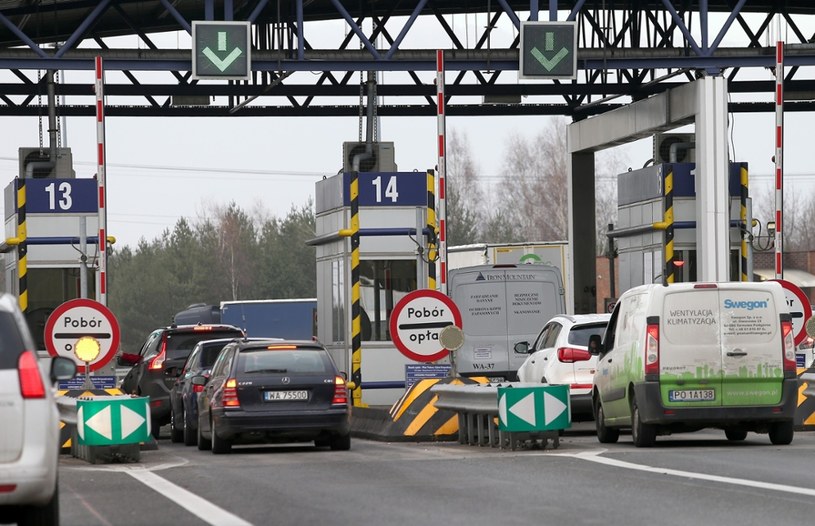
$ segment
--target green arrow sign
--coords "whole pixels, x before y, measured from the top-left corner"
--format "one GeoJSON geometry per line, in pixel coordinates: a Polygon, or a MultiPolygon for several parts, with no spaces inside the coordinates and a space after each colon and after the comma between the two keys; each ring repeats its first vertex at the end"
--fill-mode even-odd
{"type": "Polygon", "coordinates": [[[150,429],[149,397],[134,398],[128,397],[116,397],[110,396],[77,401],[77,431],[79,443],[90,446],[127,444],[144,442],[149,439],[150,429]]]}
{"type": "Polygon", "coordinates": [[[577,61],[576,28],[575,22],[523,22],[521,26],[521,43],[519,77],[527,79],[564,79],[575,78],[577,61]]]}
{"type": "Polygon", "coordinates": [[[568,428],[571,424],[571,416],[568,386],[543,386],[537,387],[518,387],[498,388],[499,430],[513,432],[558,430],[568,428]]]}
{"type": "Polygon", "coordinates": [[[199,21],[194,21],[192,27],[193,48],[192,53],[193,79],[212,79],[245,80],[249,78],[251,71],[251,53],[250,38],[251,26],[249,22],[199,21]]]}

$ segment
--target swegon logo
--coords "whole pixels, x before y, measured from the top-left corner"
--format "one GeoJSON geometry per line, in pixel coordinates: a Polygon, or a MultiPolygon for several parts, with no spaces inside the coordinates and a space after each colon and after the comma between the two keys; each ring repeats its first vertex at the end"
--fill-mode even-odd
{"type": "Polygon", "coordinates": [[[767,300],[744,301],[745,300],[737,301],[729,299],[725,299],[723,305],[725,309],[744,309],[749,310],[769,308],[769,304],[767,300]]]}

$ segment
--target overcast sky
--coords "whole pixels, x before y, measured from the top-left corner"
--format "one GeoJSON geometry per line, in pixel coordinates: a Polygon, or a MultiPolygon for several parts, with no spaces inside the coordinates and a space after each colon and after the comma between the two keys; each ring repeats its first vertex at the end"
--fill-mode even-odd
{"type": "MultiPolygon", "coordinates": [[[[283,217],[293,205],[300,207],[314,194],[315,182],[342,169],[342,142],[358,140],[359,122],[358,117],[294,118],[264,117],[180,118],[108,117],[106,125],[109,233],[117,238],[119,246],[136,244],[141,237],[151,240],[172,227],[181,216],[194,218],[215,206],[235,202],[248,212],[259,205],[270,213],[283,217]]],[[[501,174],[507,139],[514,132],[530,138],[546,127],[550,117],[448,117],[447,133],[466,133],[483,184],[495,184],[501,174]]],[[[755,188],[771,184],[773,146],[774,113],[731,115],[732,159],[749,162],[755,188]]],[[[436,165],[436,117],[382,118],[381,140],[394,142],[399,171],[425,170],[436,165]]],[[[785,124],[785,166],[787,186],[815,183],[812,159],[811,114],[788,113],[785,124]]],[[[0,129],[0,182],[6,187],[18,172],[18,147],[39,146],[38,118],[3,117],[0,129]]],[[[77,177],[91,177],[96,171],[96,129],[93,117],[69,118],[63,130],[64,141],[72,150],[77,177]]],[[[652,156],[650,139],[616,149],[628,166],[639,168],[652,156]]],[[[72,73],[71,81],[93,83],[93,71],[72,73]]],[[[512,29],[494,32],[495,45],[514,36],[512,29]]],[[[432,47],[434,41],[412,43],[413,29],[402,47],[432,47]]],[[[188,36],[181,34],[170,38],[175,45],[189,48],[188,36]]],[[[340,28],[318,34],[334,42],[344,29],[340,28]]],[[[118,43],[122,47],[137,47],[135,36],[118,43]]],[[[773,79],[767,70],[755,70],[755,78],[773,79]]],[[[485,23],[470,17],[465,21],[474,27],[485,23]]],[[[321,44],[312,31],[310,42],[321,44]]],[[[47,119],[43,117],[43,130],[47,129],[47,119]]],[[[761,99],[771,101],[771,93],[761,99]]],[[[515,79],[514,71],[506,75],[515,79]]]]}

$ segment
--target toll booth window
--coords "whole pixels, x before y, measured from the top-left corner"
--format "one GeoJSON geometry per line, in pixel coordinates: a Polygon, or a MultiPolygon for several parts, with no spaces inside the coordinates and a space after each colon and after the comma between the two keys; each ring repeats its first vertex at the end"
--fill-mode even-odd
{"type": "Polygon", "coordinates": [[[408,293],[416,289],[416,277],[417,269],[415,260],[366,260],[360,262],[361,337],[363,341],[387,341],[391,340],[389,329],[390,316],[395,305],[408,293]]]}
{"type": "Polygon", "coordinates": [[[332,302],[332,338],[334,342],[341,342],[345,340],[345,304],[344,267],[343,260],[339,259],[331,262],[332,284],[332,292],[331,296],[332,302]]]}

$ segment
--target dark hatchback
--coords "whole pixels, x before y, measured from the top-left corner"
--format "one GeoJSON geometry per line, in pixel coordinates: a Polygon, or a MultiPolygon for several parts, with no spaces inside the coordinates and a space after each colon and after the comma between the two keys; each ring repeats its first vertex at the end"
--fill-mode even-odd
{"type": "Polygon", "coordinates": [[[245,336],[243,331],[237,327],[222,324],[214,325],[173,325],[153,331],[142,346],[138,354],[122,354],[119,358],[119,365],[133,365],[121,383],[121,389],[124,393],[140,396],[149,396],[153,436],[158,438],[160,427],[169,423],[171,416],[169,398],[169,393],[183,365],[194,347],[199,341],[224,338],[237,338],[245,336]]]}
{"type": "Polygon", "coordinates": [[[198,416],[197,405],[198,396],[203,390],[203,385],[193,385],[191,380],[196,376],[209,376],[211,369],[219,354],[225,345],[236,339],[229,339],[205,340],[196,344],[183,366],[170,391],[170,401],[171,417],[170,421],[171,437],[172,442],[183,442],[189,446],[196,444],[198,416]]]}
{"type": "Polygon", "coordinates": [[[307,341],[247,341],[239,340],[226,345],[213,366],[210,377],[197,376],[192,379],[192,384],[205,386],[199,397],[197,445],[200,450],[212,449],[213,453],[229,453],[233,444],[314,441],[317,447],[329,447],[334,450],[350,450],[350,409],[346,380],[337,368],[327,351],[319,343],[307,341]]]}

